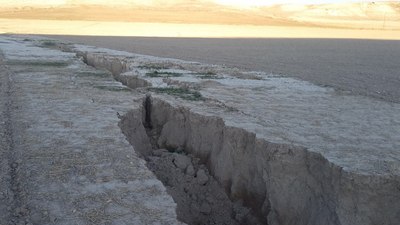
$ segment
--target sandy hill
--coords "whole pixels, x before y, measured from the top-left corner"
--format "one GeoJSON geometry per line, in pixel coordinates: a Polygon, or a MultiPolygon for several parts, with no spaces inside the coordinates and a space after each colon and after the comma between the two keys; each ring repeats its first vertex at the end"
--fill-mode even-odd
{"type": "Polygon", "coordinates": [[[400,2],[380,2],[337,4],[309,5],[276,5],[263,7],[245,8],[237,8],[219,5],[209,0],[168,0],[164,1],[158,0],[145,1],[141,0],[120,0],[114,1],[112,6],[108,0],[79,0],[56,1],[51,5],[39,4],[40,0],[36,5],[22,4],[20,0],[19,4],[0,6],[0,18],[67,20],[112,21],[139,22],[193,23],[216,24],[241,24],[291,26],[314,26],[365,29],[381,29],[400,30],[400,2]]]}
{"type": "Polygon", "coordinates": [[[177,23],[216,24],[235,24],[274,25],[287,25],[298,24],[293,21],[274,18],[262,13],[255,13],[250,11],[218,5],[208,1],[196,1],[173,0],[162,1],[158,0],[148,1],[117,1],[118,4],[109,5],[102,1],[83,1],[69,0],[66,4],[46,6],[41,5],[33,6],[22,6],[6,7],[0,8],[0,18],[17,19],[35,19],[68,20],[111,21],[138,22],[154,22],[177,23]]]}
{"type": "Polygon", "coordinates": [[[270,7],[261,8],[259,13],[266,14],[278,18],[284,18],[299,22],[313,24],[319,26],[344,27],[349,28],[372,29],[389,29],[400,30],[400,2],[366,2],[364,3],[330,4],[312,5],[277,5],[270,7]]]}

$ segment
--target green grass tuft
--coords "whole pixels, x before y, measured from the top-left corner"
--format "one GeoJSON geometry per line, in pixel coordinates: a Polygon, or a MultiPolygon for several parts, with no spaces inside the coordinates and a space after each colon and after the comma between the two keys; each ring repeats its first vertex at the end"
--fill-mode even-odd
{"type": "Polygon", "coordinates": [[[196,74],[196,77],[202,79],[224,79],[221,77],[216,75],[204,74],[196,74]]]}
{"type": "Polygon", "coordinates": [[[205,73],[202,74],[209,75],[216,75],[218,74],[212,71],[208,71],[205,73]]]}
{"type": "Polygon", "coordinates": [[[147,63],[149,64],[146,64],[138,66],[138,68],[143,69],[152,70],[156,70],[169,69],[169,67],[165,65],[161,64],[151,63],[147,63]]]}
{"type": "Polygon", "coordinates": [[[222,79],[222,77],[218,76],[217,73],[216,73],[212,71],[208,71],[203,73],[202,72],[196,73],[192,73],[193,76],[194,74],[197,78],[202,79],[222,79]]]}
{"type": "Polygon", "coordinates": [[[145,76],[152,77],[179,77],[183,75],[182,73],[168,72],[161,72],[157,71],[153,71],[145,74],[147,75],[145,76]]]}
{"type": "Polygon", "coordinates": [[[57,45],[58,44],[54,41],[50,40],[43,40],[45,41],[41,41],[41,45],[45,47],[53,47],[57,45]]]}
{"type": "Polygon", "coordinates": [[[188,89],[172,87],[167,87],[165,88],[150,88],[147,90],[157,93],[163,93],[181,98],[187,100],[193,101],[197,101],[204,100],[204,98],[201,94],[201,93],[197,91],[193,91],[188,89]]]}

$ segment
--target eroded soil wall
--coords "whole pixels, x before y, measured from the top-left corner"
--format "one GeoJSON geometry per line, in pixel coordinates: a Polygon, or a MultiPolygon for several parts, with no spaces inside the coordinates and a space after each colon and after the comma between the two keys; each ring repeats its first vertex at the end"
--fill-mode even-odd
{"type": "MultiPolygon", "coordinates": [[[[233,200],[241,200],[257,214],[261,220],[271,224],[296,225],[315,224],[334,225],[397,224],[400,219],[400,188],[399,179],[371,174],[365,175],[346,171],[330,162],[320,154],[299,146],[272,143],[259,138],[255,134],[240,128],[227,126],[221,118],[201,115],[193,112],[186,108],[174,106],[162,99],[147,97],[143,104],[142,112],[132,112],[122,124],[122,129],[137,151],[145,153],[151,149],[150,138],[158,148],[175,149],[184,149],[188,154],[192,154],[200,159],[233,200]],[[145,126],[150,132],[152,137],[147,136],[145,126]]],[[[111,57],[107,60],[104,56],[86,55],[85,61],[90,65],[109,69],[118,79],[119,73],[126,70],[126,64],[111,57]]]]}

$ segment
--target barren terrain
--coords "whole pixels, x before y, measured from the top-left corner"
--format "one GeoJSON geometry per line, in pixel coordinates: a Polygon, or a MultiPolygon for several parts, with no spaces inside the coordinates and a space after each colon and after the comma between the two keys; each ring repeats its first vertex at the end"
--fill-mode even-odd
{"type": "Polygon", "coordinates": [[[273,26],[295,26],[318,27],[328,27],[358,29],[400,30],[400,3],[392,2],[333,4],[311,5],[278,5],[248,8],[238,8],[220,5],[211,2],[199,1],[186,2],[182,1],[157,2],[152,4],[124,3],[119,5],[117,1],[112,4],[103,2],[97,3],[76,3],[72,1],[64,5],[52,6],[7,6],[0,7],[0,18],[17,19],[65,20],[88,21],[105,21],[163,23],[202,24],[223,24],[273,26]]]}
{"type": "Polygon", "coordinates": [[[399,221],[399,184],[400,163],[399,156],[400,108],[398,103],[384,101],[265,72],[245,71],[235,68],[174,59],[155,57],[29,36],[6,35],[0,37],[0,86],[0,148],[1,159],[0,202],[0,223],[16,225],[46,224],[155,224],[240,224],[301,225],[312,224],[341,225],[360,225],[373,224],[394,225],[399,221]]]}
{"type": "Polygon", "coordinates": [[[399,2],[389,2],[315,5],[277,5],[262,7],[239,8],[230,6],[223,6],[207,1],[197,1],[172,1],[135,4],[124,1],[113,1],[112,5],[103,1],[96,4],[85,2],[78,3],[74,1],[59,5],[16,5],[8,4],[0,6],[0,33],[41,34],[53,34],[117,36],[196,37],[292,37],[380,39],[400,39],[400,17],[399,2]]]}
{"type": "Polygon", "coordinates": [[[328,86],[355,94],[371,96],[387,101],[399,102],[400,96],[400,66],[398,62],[400,50],[400,41],[366,40],[320,39],[225,39],[173,38],[159,38],[80,36],[51,36],[58,39],[79,43],[149,55],[190,60],[206,63],[226,65],[243,69],[262,71],[268,73],[294,77],[321,85],[328,86]]]}

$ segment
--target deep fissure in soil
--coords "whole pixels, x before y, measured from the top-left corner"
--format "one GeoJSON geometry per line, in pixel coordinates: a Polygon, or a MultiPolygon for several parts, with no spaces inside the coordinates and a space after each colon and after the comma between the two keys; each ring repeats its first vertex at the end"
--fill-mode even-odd
{"type": "Polygon", "coordinates": [[[175,146],[158,145],[158,140],[161,130],[158,124],[152,124],[152,98],[148,94],[143,101],[142,111],[131,112],[121,118],[120,126],[130,142],[136,150],[138,146],[137,141],[139,136],[149,140],[148,150],[144,150],[142,145],[140,153],[147,162],[148,167],[166,187],[168,192],[177,204],[177,211],[178,219],[188,224],[261,224],[250,208],[244,207],[243,200],[232,201],[229,197],[225,190],[220,184],[211,174],[209,168],[202,159],[187,152],[184,146],[173,147],[175,146]],[[132,129],[131,125],[140,125],[136,122],[132,121],[141,118],[144,133],[145,132],[146,136],[139,135],[137,129],[132,129]]]}

